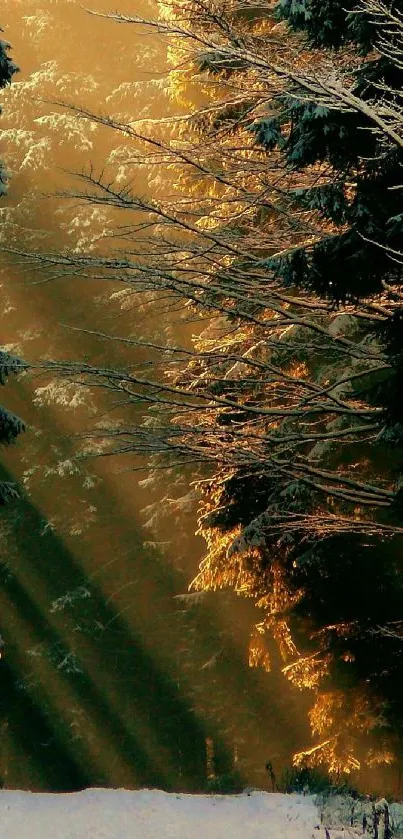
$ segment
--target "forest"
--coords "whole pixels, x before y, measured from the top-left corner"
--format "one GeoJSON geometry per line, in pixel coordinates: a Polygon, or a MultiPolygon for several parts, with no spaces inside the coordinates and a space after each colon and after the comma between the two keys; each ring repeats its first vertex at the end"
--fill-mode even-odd
{"type": "MultiPolygon", "coordinates": [[[[181,103],[183,114],[170,118],[129,120],[60,96],[56,104],[81,125],[99,126],[119,137],[119,177],[89,163],[66,193],[65,200],[110,214],[111,226],[90,247],[30,250],[12,242],[2,246],[9,259],[34,264],[45,283],[56,284],[60,277],[72,279],[77,294],[94,280],[111,285],[116,302],[158,312],[158,329],[147,335],[90,328],[106,348],[104,363],[72,354],[63,359],[20,358],[4,350],[1,360],[2,381],[22,368],[49,382],[100,393],[109,410],[86,426],[76,447],[78,461],[101,456],[109,463],[130,456],[135,470],[144,470],[155,497],[147,512],[157,532],[162,511],[158,489],[161,475],[169,487],[170,508],[178,522],[189,522],[205,544],[197,576],[189,580],[189,596],[228,589],[254,603],[257,612],[249,641],[249,665],[267,671],[279,666],[293,687],[308,694],[311,738],[292,758],[297,773],[319,768],[335,780],[373,778],[390,766],[399,788],[403,754],[403,401],[402,174],[403,150],[403,8],[400,0],[360,0],[346,10],[344,0],[165,0],[154,18],[108,12],[109,23],[145,28],[168,42],[170,96],[181,103]],[[145,168],[166,178],[157,200],[136,189],[136,172],[145,168]],[[108,346],[121,346],[121,363],[108,362],[108,346]]],[[[2,408],[1,441],[7,443],[24,429],[21,419],[2,408]]],[[[0,84],[7,85],[16,69],[4,47],[0,57],[0,84]]],[[[8,481],[1,488],[2,502],[16,491],[8,481]]]]}

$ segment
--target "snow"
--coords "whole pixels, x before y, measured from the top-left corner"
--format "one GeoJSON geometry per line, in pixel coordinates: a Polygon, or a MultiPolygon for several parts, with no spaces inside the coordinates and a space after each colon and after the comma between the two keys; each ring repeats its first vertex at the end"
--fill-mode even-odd
{"type": "MultiPolygon", "coordinates": [[[[158,790],[117,790],[96,788],[73,793],[61,794],[0,790],[0,839],[358,839],[362,834],[362,811],[367,808],[369,816],[373,806],[368,800],[357,807],[357,802],[347,796],[336,796],[316,805],[313,796],[252,791],[237,795],[197,795],[169,793],[158,790]],[[352,812],[357,810],[355,819],[351,819],[352,812]]],[[[403,805],[392,805],[396,810],[394,822],[394,837],[400,835],[403,805]]],[[[368,820],[369,838],[373,835],[371,820],[368,820]]],[[[377,809],[383,810],[386,803],[382,798],[377,809]]],[[[383,836],[383,825],[379,823],[379,839],[383,836]]]]}
{"type": "Polygon", "coordinates": [[[311,797],[293,794],[289,795],[254,792],[233,796],[175,794],[156,790],[127,791],[123,790],[88,789],[77,793],[55,794],[0,790],[0,839],[230,839],[322,839],[326,839],[324,829],[320,829],[318,812],[311,797]]]}

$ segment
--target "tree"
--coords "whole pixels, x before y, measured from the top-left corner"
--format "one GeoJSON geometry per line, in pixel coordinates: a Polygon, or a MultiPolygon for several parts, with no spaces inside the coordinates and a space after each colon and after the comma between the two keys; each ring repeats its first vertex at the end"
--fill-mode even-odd
{"type": "MultiPolygon", "coordinates": [[[[0,405],[0,442],[4,445],[10,444],[24,429],[24,424],[16,415],[0,405]]],[[[6,41],[0,40],[0,89],[11,83],[13,75],[17,72],[18,68],[8,55],[9,45],[6,41]]],[[[22,361],[3,349],[0,353],[0,383],[4,385],[9,375],[22,369],[22,361]]],[[[11,498],[16,497],[16,492],[12,483],[1,481],[0,486],[0,504],[4,504],[11,498]]],[[[0,161],[0,195],[6,194],[8,179],[7,172],[0,161]]]]}
{"type": "MultiPolygon", "coordinates": [[[[73,107],[79,118],[105,124],[136,146],[136,162],[168,166],[176,173],[177,193],[157,203],[90,171],[81,175],[84,186],[74,196],[120,213],[128,247],[114,255],[41,254],[36,257],[52,275],[60,273],[122,282],[122,293],[165,299],[196,321],[196,337],[191,347],[160,339],[123,338],[126,346],[163,354],[166,378],[151,377],[135,358],[119,371],[78,362],[53,365],[54,372],[122,396],[126,414],[87,435],[108,455],[131,452],[149,455],[154,469],[190,467],[200,495],[199,526],[208,550],[193,586],[201,590],[228,587],[254,599],[262,614],[251,643],[251,663],[270,666],[265,634],[274,634],[284,659],[284,672],[298,686],[311,688],[315,696],[310,722],[319,742],[296,758],[297,762],[325,762],[333,773],[389,761],[401,747],[391,734],[403,711],[396,697],[403,660],[399,622],[402,590],[400,452],[402,422],[398,393],[401,377],[401,253],[399,249],[402,129],[401,72],[403,51],[402,22],[395,4],[364,0],[348,15],[341,4],[293,3],[213,3],[208,0],[178,1],[168,6],[165,21],[147,21],[149,26],[167,34],[206,86],[206,105],[189,115],[172,141],[165,139],[163,122],[150,136],[135,122],[127,124],[73,107]],[[145,422],[139,425],[126,411],[139,405],[150,407],[145,422]],[[307,35],[293,34],[278,23],[279,14],[307,35]]],[[[109,17],[135,24],[145,21],[116,14],[109,17]]]]}
{"type": "MultiPolygon", "coordinates": [[[[9,44],[3,40],[0,40],[0,88],[4,88],[11,83],[13,75],[18,72],[18,68],[8,55],[8,52],[10,48],[9,44]]],[[[1,165],[0,172],[0,194],[4,194],[6,192],[7,180],[7,175],[3,165],[1,165]]],[[[0,27],[0,32],[4,31],[0,27]]]]}

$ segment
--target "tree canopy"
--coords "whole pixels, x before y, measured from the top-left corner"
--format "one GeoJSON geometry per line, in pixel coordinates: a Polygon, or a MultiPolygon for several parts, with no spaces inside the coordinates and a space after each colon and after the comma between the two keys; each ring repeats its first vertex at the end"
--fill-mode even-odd
{"type": "MultiPolygon", "coordinates": [[[[171,80],[176,95],[185,95],[186,82],[198,80],[205,104],[192,110],[170,137],[164,121],[150,133],[136,125],[73,107],[78,116],[109,127],[136,147],[136,165],[166,166],[174,173],[172,195],[157,203],[135,193],[129,180],[134,167],[131,148],[120,162],[128,176],[125,187],[91,170],[81,175],[83,187],[72,194],[86,202],[123,213],[126,244],[117,254],[37,254],[44,270],[122,282],[121,300],[127,294],[168,303],[168,314],[179,307],[195,325],[193,344],[124,336],[125,344],[140,352],[120,370],[77,362],[52,365],[55,372],[120,395],[126,407],[120,418],[93,429],[88,445],[109,454],[130,453],[148,455],[153,475],[163,465],[176,481],[177,469],[189,466],[199,494],[199,528],[208,548],[192,588],[203,590],[230,587],[254,600],[261,613],[251,640],[250,664],[271,667],[267,636],[277,640],[285,674],[296,686],[312,690],[311,728],[316,742],[294,758],[297,765],[324,763],[335,774],[391,763],[401,755],[402,599],[402,410],[399,390],[403,376],[400,206],[403,138],[402,101],[403,22],[398,3],[363,0],[350,12],[340,2],[212,2],[208,0],[179,0],[165,5],[164,19],[145,23],[169,37],[175,64],[171,80]],[[141,354],[145,347],[162,355],[165,376],[152,376],[141,354]],[[126,410],[148,407],[146,422],[138,424],[126,410]]],[[[110,14],[111,19],[144,24],[138,17],[110,14]]]]}

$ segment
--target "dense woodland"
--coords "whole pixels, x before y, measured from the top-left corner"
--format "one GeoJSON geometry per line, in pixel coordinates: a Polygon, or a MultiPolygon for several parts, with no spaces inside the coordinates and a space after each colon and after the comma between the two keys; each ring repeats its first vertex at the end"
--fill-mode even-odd
{"type": "MultiPolygon", "coordinates": [[[[89,167],[72,196],[92,206],[109,207],[117,216],[115,240],[87,253],[37,253],[35,258],[47,278],[70,274],[76,283],[95,277],[121,285],[120,300],[138,294],[139,303],[161,307],[161,338],[120,337],[134,357],[118,370],[69,359],[49,365],[54,375],[103,389],[123,406],[87,434],[87,453],[147,455],[150,483],[158,484],[159,469],[170,475],[178,509],[186,508],[189,492],[198,499],[198,531],[206,541],[206,553],[191,590],[200,591],[228,588],[255,601],[258,613],[250,645],[250,665],[271,669],[267,639],[276,639],[286,675],[298,688],[311,690],[311,743],[293,759],[297,767],[324,766],[334,777],[402,762],[403,668],[402,568],[403,324],[402,288],[403,8],[396,0],[361,0],[347,12],[342,1],[173,0],[161,5],[161,18],[145,22],[170,42],[172,96],[182,97],[188,112],[172,126],[163,120],[149,128],[64,103],[79,119],[105,125],[122,136],[125,185],[89,167]],[[146,163],[171,172],[171,193],[157,203],[135,193],[132,172],[146,163]],[[173,341],[169,327],[173,312],[183,331],[183,345],[173,341]],[[142,361],[145,349],[155,357],[153,372],[142,361]]],[[[116,13],[110,19],[136,26],[146,21],[116,13]]]]}

